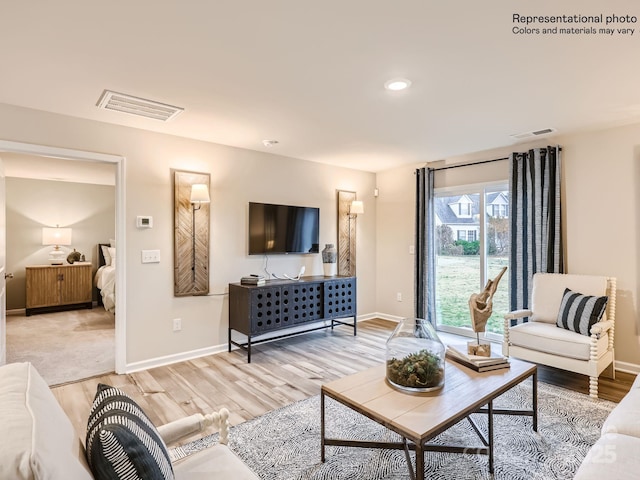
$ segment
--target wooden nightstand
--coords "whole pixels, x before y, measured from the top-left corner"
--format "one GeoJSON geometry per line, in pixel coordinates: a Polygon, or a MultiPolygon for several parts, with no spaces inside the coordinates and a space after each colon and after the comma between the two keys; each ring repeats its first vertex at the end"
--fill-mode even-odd
{"type": "Polygon", "coordinates": [[[31,314],[80,308],[92,308],[92,263],[76,263],[63,265],[42,265],[26,267],[26,315],[30,317],[31,314]]]}

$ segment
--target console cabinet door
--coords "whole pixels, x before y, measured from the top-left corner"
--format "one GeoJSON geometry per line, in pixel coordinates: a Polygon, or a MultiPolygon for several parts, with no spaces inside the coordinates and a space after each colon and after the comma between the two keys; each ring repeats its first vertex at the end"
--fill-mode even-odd
{"type": "Polygon", "coordinates": [[[26,267],[26,308],[34,308],[58,305],[59,301],[59,291],[58,268],[53,268],[46,266],[41,267],[26,267]]]}
{"type": "Polygon", "coordinates": [[[92,302],[92,274],[91,265],[76,265],[78,266],[60,267],[58,270],[61,279],[60,288],[60,305],[92,302]]]}
{"type": "Polygon", "coordinates": [[[345,317],[356,314],[356,301],[357,297],[356,286],[356,277],[348,277],[350,278],[332,280],[324,283],[324,314],[325,318],[332,318],[345,317]]]}
{"type": "Polygon", "coordinates": [[[251,323],[251,332],[256,333],[261,333],[281,328],[281,287],[263,287],[261,288],[252,289],[250,293],[251,311],[250,319],[251,323]]]}

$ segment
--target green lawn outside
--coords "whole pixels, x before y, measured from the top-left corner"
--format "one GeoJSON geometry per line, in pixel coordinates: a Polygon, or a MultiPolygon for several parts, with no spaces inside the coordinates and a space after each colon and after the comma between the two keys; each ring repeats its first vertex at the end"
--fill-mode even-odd
{"type": "MultiPolygon", "coordinates": [[[[471,323],[468,302],[472,293],[480,293],[484,287],[480,282],[479,270],[480,266],[480,256],[466,255],[454,256],[436,255],[436,307],[438,323],[442,325],[471,328],[471,323]]],[[[504,314],[509,311],[508,279],[509,271],[507,270],[501,279],[493,299],[493,312],[486,326],[486,331],[501,334],[503,333],[504,314]]],[[[489,256],[488,261],[488,277],[492,279],[496,277],[502,268],[508,265],[508,258],[504,256],[489,256]]]]}

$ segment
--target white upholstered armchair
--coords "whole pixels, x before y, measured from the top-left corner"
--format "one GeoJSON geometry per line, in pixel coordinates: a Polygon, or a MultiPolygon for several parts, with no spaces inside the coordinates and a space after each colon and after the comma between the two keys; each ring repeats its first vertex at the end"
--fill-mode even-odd
{"type": "MultiPolygon", "coordinates": [[[[607,367],[611,366],[611,374],[615,374],[614,353],[614,344],[616,297],[616,279],[611,277],[568,274],[537,273],[533,277],[533,286],[530,309],[511,312],[505,315],[503,347],[504,355],[589,376],[589,393],[591,397],[598,397],[598,377],[607,367]],[[598,297],[607,296],[606,308],[599,320],[591,326],[587,325],[589,307],[603,305],[603,299],[598,303],[598,297]],[[530,321],[512,326],[513,321],[527,317],[530,321]],[[577,333],[581,328],[583,333],[577,333]]],[[[599,313],[592,310],[591,318],[595,320],[599,313]]]]}

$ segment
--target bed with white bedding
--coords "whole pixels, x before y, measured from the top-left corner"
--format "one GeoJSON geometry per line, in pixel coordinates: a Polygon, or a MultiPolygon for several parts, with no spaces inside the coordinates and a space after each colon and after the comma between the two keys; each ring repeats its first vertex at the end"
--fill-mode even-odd
{"type": "Polygon", "coordinates": [[[115,282],[116,278],[115,263],[115,257],[116,253],[115,248],[108,244],[98,244],[98,251],[99,266],[94,278],[94,284],[98,291],[99,304],[103,305],[105,309],[110,312],[115,313],[115,282]]]}

